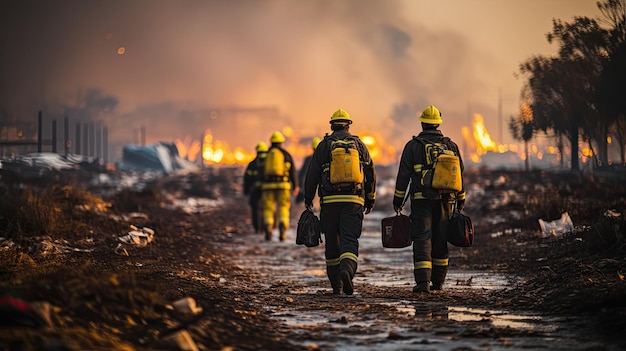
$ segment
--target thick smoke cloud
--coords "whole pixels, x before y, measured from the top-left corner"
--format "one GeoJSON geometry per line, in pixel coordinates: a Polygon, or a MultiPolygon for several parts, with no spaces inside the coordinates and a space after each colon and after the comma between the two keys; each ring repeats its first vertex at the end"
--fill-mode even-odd
{"type": "Polygon", "coordinates": [[[410,8],[400,1],[337,1],[239,0],[235,1],[169,0],[134,1],[122,0],[93,1],[71,0],[43,1],[5,1],[0,16],[0,35],[3,51],[0,57],[0,110],[3,118],[22,119],[34,117],[39,109],[61,116],[78,110],[69,118],[97,120],[107,125],[113,147],[136,141],[136,130],[145,125],[149,142],[194,136],[206,128],[219,132],[221,139],[250,150],[257,141],[266,139],[271,131],[284,125],[292,126],[300,135],[319,135],[328,131],[328,116],[339,107],[348,110],[355,120],[354,130],[377,131],[398,148],[420,128],[414,113],[432,102],[444,111],[444,131],[459,139],[462,125],[467,125],[468,105],[493,109],[495,96],[484,97],[490,69],[496,62],[487,55],[473,49],[461,33],[437,31],[411,19],[410,8]],[[85,93],[98,91],[109,103],[107,111],[98,111],[99,101],[86,101],[85,93]]]}

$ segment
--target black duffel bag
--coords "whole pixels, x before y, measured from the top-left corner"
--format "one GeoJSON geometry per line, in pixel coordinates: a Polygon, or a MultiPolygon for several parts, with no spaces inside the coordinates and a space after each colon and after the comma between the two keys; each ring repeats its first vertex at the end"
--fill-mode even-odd
{"type": "Polygon", "coordinates": [[[307,247],[313,247],[318,246],[322,242],[321,235],[321,226],[320,222],[318,218],[311,209],[306,208],[302,213],[299,219],[297,228],[296,239],[296,245],[304,245],[307,247]]]}
{"type": "Polygon", "coordinates": [[[455,209],[449,221],[447,231],[446,233],[447,237],[447,241],[451,244],[458,247],[469,247],[473,245],[474,237],[474,227],[471,218],[468,216],[463,214],[459,211],[455,209]]]}

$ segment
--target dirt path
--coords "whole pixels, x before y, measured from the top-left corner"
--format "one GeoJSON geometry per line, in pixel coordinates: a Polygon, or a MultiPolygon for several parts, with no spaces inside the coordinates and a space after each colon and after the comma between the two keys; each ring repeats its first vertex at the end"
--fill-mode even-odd
{"type": "Polygon", "coordinates": [[[626,184],[591,182],[566,175],[499,173],[468,173],[470,205],[465,206],[475,221],[477,235],[474,248],[450,248],[450,272],[443,291],[426,296],[412,294],[411,249],[384,249],[380,243],[379,224],[391,206],[386,178],[381,176],[376,210],[365,218],[354,297],[332,296],[325,274],[323,247],[309,248],[295,245],[294,227],[303,205],[295,205],[292,210],[293,221],[286,242],[268,242],[250,230],[246,201],[237,186],[240,170],[234,169],[224,173],[196,174],[160,180],[141,190],[116,192],[106,199],[114,205],[103,213],[94,210],[103,200],[72,187],[43,186],[35,191],[21,185],[8,190],[0,202],[2,228],[9,239],[0,242],[0,293],[11,293],[27,303],[47,303],[50,322],[24,328],[22,315],[0,305],[0,350],[58,350],[61,344],[69,350],[179,350],[174,336],[186,332],[198,351],[211,350],[607,350],[626,350],[626,298],[625,211],[626,184]],[[569,211],[578,229],[560,237],[539,237],[537,218],[554,218],[564,210],[569,211]],[[123,254],[116,250],[120,237],[128,232],[130,226],[154,228],[154,242],[143,248],[128,247],[123,254]],[[174,301],[192,297],[203,310],[194,316],[182,315],[171,308],[174,301]],[[622,216],[607,220],[601,215],[610,208],[622,216]],[[50,236],[39,235],[47,229],[50,236]]]}
{"type": "MultiPolygon", "coordinates": [[[[324,270],[323,247],[309,248],[295,245],[295,233],[291,229],[286,242],[267,242],[259,235],[246,232],[239,233],[220,245],[225,251],[226,260],[233,263],[252,276],[252,280],[242,282],[242,289],[251,291],[270,318],[281,323],[280,332],[289,335],[286,339],[297,345],[326,350],[521,350],[538,349],[561,350],[617,350],[619,346],[594,338],[592,334],[576,325],[576,315],[551,316],[539,311],[521,309],[512,302],[508,305],[494,300],[493,292],[509,288],[518,278],[488,270],[451,270],[443,291],[424,296],[412,293],[411,249],[383,249],[377,229],[383,214],[375,212],[365,220],[365,229],[361,242],[360,267],[355,279],[355,296],[332,296],[324,270]]],[[[453,253],[451,261],[463,253],[457,249],[453,253]]],[[[295,212],[299,214],[299,207],[294,207],[295,212]]]]}

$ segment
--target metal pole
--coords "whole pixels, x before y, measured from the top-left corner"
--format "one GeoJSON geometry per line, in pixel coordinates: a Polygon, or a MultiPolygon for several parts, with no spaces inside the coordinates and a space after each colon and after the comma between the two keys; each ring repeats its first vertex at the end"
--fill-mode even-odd
{"type": "Polygon", "coordinates": [[[95,140],[94,135],[95,131],[95,127],[94,123],[89,123],[90,126],[89,131],[89,144],[90,156],[96,156],[95,153],[95,140]]]}
{"type": "Polygon", "coordinates": [[[86,157],[87,156],[89,155],[88,140],[88,132],[89,128],[88,123],[85,123],[83,126],[83,153],[86,157]]]}
{"type": "Polygon", "coordinates": [[[103,133],[103,158],[105,165],[108,161],[108,129],[105,125],[103,128],[102,135],[103,133]]]}
{"type": "Polygon", "coordinates": [[[81,123],[79,122],[77,122],[75,126],[75,150],[76,154],[80,154],[81,152],[81,147],[80,149],[81,143],[81,123]]]}
{"type": "Polygon", "coordinates": [[[67,157],[68,153],[69,155],[71,142],[69,138],[69,121],[67,116],[65,116],[64,119],[64,140],[65,154],[67,157]]]}
{"type": "Polygon", "coordinates": [[[43,119],[42,115],[42,111],[39,111],[38,116],[38,128],[37,147],[37,152],[40,153],[42,152],[42,134],[43,130],[42,125],[43,119]]]}
{"type": "Polygon", "coordinates": [[[101,158],[101,129],[99,124],[95,124],[95,156],[99,158],[101,158]]]}
{"type": "Polygon", "coordinates": [[[57,123],[56,119],[52,121],[52,152],[55,153],[57,152],[57,123]]]}

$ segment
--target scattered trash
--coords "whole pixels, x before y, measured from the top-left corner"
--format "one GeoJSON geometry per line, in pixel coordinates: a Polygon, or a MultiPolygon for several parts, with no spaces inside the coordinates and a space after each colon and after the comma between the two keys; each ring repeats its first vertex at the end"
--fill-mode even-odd
{"type": "Polygon", "coordinates": [[[125,145],[122,150],[122,160],[117,163],[117,169],[125,171],[156,171],[166,173],[171,173],[177,170],[197,170],[198,166],[180,157],[177,147],[171,143],[157,143],[145,146],[137,145],[125,145]]]}
{"type": "Polygon", "coordinates": [[[562,214],[561,218],[553,221],[547,222],[539,218],[539,222],[543,236],[555,236],[570,232],[574,230],[573,223],[568,213],[566,212],[562,214]]]}
{"type": "Polygon", "coordinates": [[[119,243],[114,252],[117,254],[122,254],[128,257],[128,253],[123,246],[124,244],[129,245],[140,247],[145,247],[152,242],[154,235],[154,230],[147,227],[143,227],[140,229],[132,225],[131,226],[131,231],[126,235],[117,239],[122,242],[119,243]]]}
{"type": "Polygon", "coordinates": [[[604,216],[610,218],[617,218],[621,217],[621,213],[620,213],[613,209],[610,209],[604,212],[604,216]]]}
{"type": "Polygon", "coordinates": [[[471,286],[473,281],[473,276],[470,277],[470,278],[466,280],[458,279],[456,281],[456,285],[459,286],[471,286]]]}
{"type": "Polygon", "coordinates": [[[194,298],[190,297],[186,297],[175,301],[172,305],[173,309],[178,312],[184,315],[196,315],[202,313],[202,307],[198,306],[194,298]]]}
{"type": "Polygon", "coordinates": [[[5,327],[24,327],[33,328],[48,327],[52,326],[50,314],[52,308],[50,304],[46,302],[40,302],[28,303],[20,298],[7,293],[0,295],[0,326],[5,327]]]}
{"type": "Polygon", "coordinates": [[[169,345],[176,348],[177,350],[192,351],[197,351],[199,350],[196,344],[190,334],[187,330],[180,330],[166,336],[163,340],[169,345]]]}

